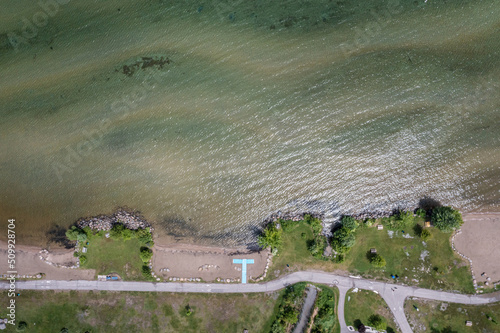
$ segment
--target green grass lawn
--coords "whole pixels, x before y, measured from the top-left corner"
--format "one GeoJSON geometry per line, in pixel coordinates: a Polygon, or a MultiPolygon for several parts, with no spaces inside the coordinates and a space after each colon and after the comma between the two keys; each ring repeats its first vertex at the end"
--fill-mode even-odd
{"type": "Polygon", "coordinates": [[[378,230],[374,227],[357,229],[356,234],[356,244],[347,255],[345,265],[350,272],[372,278],[389,280],[391,274],[398,275],[401,282],[412,285],[416,285],[426,288],[452,290],[470,293],[474,292],[472,281],[468,266],[451,248],[450,239],[451,234],[442,232],[434,228],[429,228],[433,236],[424,244],[419,237],[415,235],[413,227],[404,229],[405,234],[414,238],[404,238],[402,230],[394,231],[391,238],[387,229],[378,230]],[[387,263],[386,268],[380,269],[372,267],[367,257],[367,253],[371,248],[375,248],[379,254],[383,256],[387,263]]]}
{"type": "Polygon", "coordinates": [[[80,267],[85,268],[96,269],[97,274],[107,274],[116,273],[125,280],[144,280],[141,270],[143,264],[139,255],[141,246],[139,241],[135,238],[128,240],[114,240],[103,236],[93,235],[89,241],[86,254],[87,262],[80,267]]]}
{"type": "MultiPolygon", "coordinates": [[[[79,332],[105,333],[136,332],[152,333],[159,332],[242,332],[247,329],[251,332],[269,332],[270,322],[279,293],[263,294],[191,294],[169,293],[109,292],[84,292],[22,291],[20,296],[16,299],[16,314],[17,322],[24,321],[28,323],[28,329],[24,332],[59,333],[62,328],[67,328],[70,333],[79,332]],[[186,310],[187,305],[194,311],[188,316],[186,310]]],[[[15,328],[8,325],[6,332],[16,332],[15,328]]],[[[0,299],[8,299],[6,292],[1,292],[0,299]]],[[[0,311],[0,317],[5,317],[6,308],[0,311]]]]}
{"type": "MultiPolygon", "coordinates": [[[[425,288],[449,290],[456,290],[461,292],[474,293],[471,277],[467,263],[451,249],[450,240],[451,234],[442,232],[434,228],[430,228],[432,235],[425,245],[419,237],[415,235],[414,226],[404,229],[405,233],[413,238],[404,238],[402,230],[394,231],[391,238],[386,227],[381,231],[374,227],[360,227],[355,232],[356,242],[353,248],[347,253],[345,263],[335,263],[330,260],[323,260],[312,257],[307,248],[307,241],[314,239],[311,227],[303,222],[298,222],[283,233],[282,245],[269,270],[266,280],[274,279],[287,273],[301,270],[314,269],[328,271],[342,270],[368,278],[392,281],[391,274],[399,275],[399,281],[409,285],[417,285],[425,288]],[[370,264],[367,254],[371,248],[375,248],[385,259],[387,263],[386,267],[381,269],[375,268],[370,264]]],[[[417,223],[423,223],[422,219],[416,218],[417,223]]]]}
{"type": "Polygon", "coordinates": [[[415,333],[421,332],[440,333],[451,333],[468,332],[487,333],[500,332],[500,303],[476,306],[450,303],[445,303],[438,301],[408,299],[405,304],[405,310],[407,318],[415,333]],[[465,326],[465,322],[469,320],[474,324],[470,327],[465,326]],[[414,308],[414,305],[418,307],[419,311],[414,308]]]}
{"type": "Polygon", "coordinates": [[[369,326],[368,319],[371,315],[377,314],[386,319],[387,327],[387,332],[398,332],[395,324],[393,315],[385,302],[381,296],[371,291],[359,290],[355,294],[352,290],[347,293],[345,301],[345,318],[346,324],[358,328],[360,324],[364,324],[365,326],[369,326]]]}

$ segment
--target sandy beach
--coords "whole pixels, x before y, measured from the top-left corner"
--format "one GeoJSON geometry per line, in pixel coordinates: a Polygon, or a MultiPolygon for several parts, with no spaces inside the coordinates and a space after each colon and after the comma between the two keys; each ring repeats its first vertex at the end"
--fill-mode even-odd
{"type": "Polygon", "coordinates": [[[472,266],[477,282],[490,282],[490,284],[495,282],[500,281],[500,242],[497,241],[500,239],[500,213],[465,213],[463,216],[464,223],[461,228],[462,232],[455,237],[455,246],[458,251],[472,260],[472,266]],[[481,276],[482,272],[486,274],[481,276]]]}
{"type": "MultiPolygon", "coordinates": [[[[62,268],[51,265],[45,262],[40,259],[40,252],[42,248],[32,246],[20,245],[16,245],[16,271],[21,275],[35,275],[40,273],[44,273],[46,279],[55,280],[93,280],[95,275],[95,270],[62,268]]],[[[46,255],[47,261],[51,262],[57,265],[72,266],[77,262],[73,256],[73,249],[54,249],[46,255]]],[[[0,274],[6,274],[9,270],[7,264],[7,243],[0,240],[0,274]]]]}

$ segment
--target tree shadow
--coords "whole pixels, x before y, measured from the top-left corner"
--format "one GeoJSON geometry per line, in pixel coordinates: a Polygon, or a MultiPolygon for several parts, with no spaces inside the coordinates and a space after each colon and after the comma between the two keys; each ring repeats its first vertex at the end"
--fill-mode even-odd
{"type": "Polygon", "coordinates": [[[443,205],[437,200],[426,196],[425,197],[419,200],[418,208],[420,208],[426,211],[429,211],[435,208],[440,207],[443,205]]]}
{"type": "Polygon", "coordinates": [[[413,230],[415,234],[415,235],[420,237],[422,232],[423,228],[420,224],[417,223],[413,228],[413,230]]]}
{"type": "Polygon", "coordinates": [[[64,247],[64,248],[69,249],[74,247],[75,246],[75,242],[71,241],[66,237],[66,233],[67,229],[59,225],[52,225],[46,233],[46,236],[48,240],[48,243],[54,243],[64,247]]]}
{"type": "Polygon", "coordinates": [[[355,321],[354,319],[353,325],[354,323],[353,327],[357,329],[358,328],[362,325],[362,323],[360,319],[356,319],[355,321]]]}

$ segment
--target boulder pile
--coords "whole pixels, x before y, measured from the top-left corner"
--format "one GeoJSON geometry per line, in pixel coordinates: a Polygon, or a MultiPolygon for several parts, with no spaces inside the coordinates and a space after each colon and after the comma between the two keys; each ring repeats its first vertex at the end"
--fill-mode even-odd
{"type": "Polygon", "coordinates": [[[137,212],[130,212],[120,208],[114,213],[110,215],[101,215],[92,217],[82,218],[75,223],[80,228],[88,227],[93,230],[99,231],[103,230],[106,231],[110,230],[116,224],[122,224],[128,229],[135,230],[140,229],[151,228],[151,225],[137,212]]]}

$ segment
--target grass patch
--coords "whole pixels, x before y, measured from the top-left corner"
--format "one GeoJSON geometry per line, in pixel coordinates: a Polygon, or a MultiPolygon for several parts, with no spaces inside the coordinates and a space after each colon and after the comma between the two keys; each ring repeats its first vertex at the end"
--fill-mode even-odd
{"type": "Polygon", "coordinates": [[[442,232],[434,228],[429,229],[432,235],[425,243],[418,235],[418,222],[405,228],[393,231],[389,230],[377,230],[373,227],[367,228],[361,228],[356,231],[356,244],[347,255],[345,263],[347,270],[356,274],[379,279],[389,279],[391,275],[399,276],[398,280],[410,285],[417,285],[424,288],[454,290],[470,293],[474,292],[471,276],[467,264],[451,249],[450,240],[450,234],[442,232]],[[374,247],[385,260],[387,265],[383,268],[375,268],[369,261],[369,250],[374,247]],[[414,238],[405,238],[405,236],[414,238]]]}
{"type": "Polygon", "coordinates": [[[369,322],[369,318],[373,315],[377,314],[384,318],[387,325],[387,333],[398,332],[391,312],[387,305],[381,296],[371,291],[359,290],[357,293],[350,291],[346,294],[345,307],[345,318],[346,324],[358,328],[360,324],[364,324],[366,326],[370,326],[369,322]]]}
{"type": "Polygon", "coordinates": [[[94,235],[89,241],[87,246],[86,262],[80,266],[83,268],[95,269],[98,274],[108,274],[115,273],[125,280],[145,280],[142,271],[143,262],[140,257],[140,252],[141,244],[138,239],[120,240],[115,240],[102,236],[94,235]]]}
{"type": "Polygon", "coordinates": [[[405,311],[409,322],[415,332],[445,333],[466,332],[475,332],[479,333],[486,332],[500,332],[500,303],[496,303],[478,306],[448,303],[437,301],[413,299],[408,299],[405,304],[405,311]],[[468,327],[465,325],[466,321],[472,321],[472,326],[468,327]],[[419,311],[414,308],[417,307],[419,311]]]}
{"type": "MultiPolygon", "coordinates": [[[[25,332],[60,332],[62,328],[67,328],[69,332],[90,332],[94,333],[123,332],[142,332],[146,333],[163,332],[241,332],[246,328],[251,332],[264,332],[275,307],[279,293],[265,294],[205,294],[109,292],[105,294],[90,292],[84,292],[22,291],[20,296],[16,298],[16,316],[17,322],[25,321],[28,326],[25,332]],[[187,315],[186,306],[192,310],[191,314],[187,315]]],[[[6,332],[16,332],[15,328],[8,325],[6,332]]],[[[6,292],[1,292],[0,299],[8,299],[6,292]]],[[[4,318],[7,311],[1,310],[0,317],[4,318]]]]}
{"type": "Polygon", "coordinates": [[[358,220],[360,226],[354,232],[356,240],[354,245],[345,256],[345,261],[340,264],[324,258],[316,258],[312,256],[307,246],[314,240],[314,234],[311,226],[303,221],[287,223],[283,233],[278,253],[274,258],[266,279],[271,280],[285,274],[300,270],[315,269],[327,271],[343,270],[369,278],[387,281],[392,281],[391,275],[399,276],[399,281],[409,285],[417,285],[424,288],[449,290],[453,290],[469,293],[474,293],[472,280],[467,263],[452,250],[450,243],[450,233],[445,233],[433,228],[429,228],[431,235],[425,243],[419,236],[422,229],[417,227],[423,224],[424,218],[418,217],[401,229],[389,230],[389,227],[398,226],[391,218],[383,220],[386,228],[379,230],[374,226],[382,220],[372,221],[368,224],[358,220]],[[380,255],[385,259],[386,263],[385,267],[378,268],[371,264],[369,252],[371,248],[375,248],[380,255]]]}

